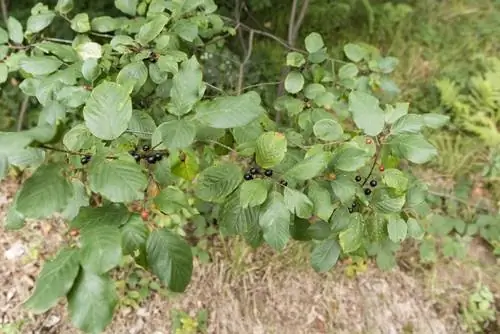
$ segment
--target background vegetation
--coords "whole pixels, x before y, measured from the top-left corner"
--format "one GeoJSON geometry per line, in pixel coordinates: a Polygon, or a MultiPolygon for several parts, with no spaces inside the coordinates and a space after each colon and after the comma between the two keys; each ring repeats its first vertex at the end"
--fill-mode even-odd
{"type": "MultiPolygon", "coordinates": [[[[245,68],[245,86],[255,85],[267,103],[273,102],[282,87],[275,79],[284,76],[283,62],[289,50],[276,43],[277,38],[293,46],[303,48],[303,40],[312,30],[320,33],[333,53],[342,58],[344,44],[351,43],[373,45],[383,54],[397,58],[399,62],[393,77],[395,84],[388,81],[384,87],[386,94],[410,101],[410,111],[418,113],[432,112],[450,116],[451,121],[442,131],[428,132],[432,143],[438,148],[439,157],[423,167],[404,166],[413,174],[425,180],[429,188],[426,205],[419,209],[433,217],[425,228],[426,236],[422,241],[406,241],[397,254],[397,265],[420,277],[428,276],[434,266],[456,260],[463,267],[482,271],[488,279],[475,286],[468,286],[460,294],[458,307],[463,327],[468,331],[498,333],[500,329],[498,319],[500,312],[500,275],[498,270],[500,250],[500,0],[454,0],[444,1],[426,0],[404,1],[350,0],[311,0],[297,35],[290,38],[288,28],[292,1],[268,0],[218,0],[219,13],[237,27],[238,35],[225,43],[213,43],[202,56],[205,62],[204,77],[216,90],[233,91],[238,90],[239,63],[248,53],[248,38],[251,29],[261,31],[255,36],[252,53],[245,68]],[[486,256],[494,258],[487,266],[479,261],[472,261],[469,249],[479,245],[487,250],[486,256]]],[[[40,110],[35,99],[27,99],[18,87],[20,79],[13,76],[2,86],[0,102],[0,131],[13,131],[30,128],[36,124],[40,110]]],[[[195,251],[200,261],[207,261],[222,249],[233,267],[245,272],[237,252],[227,252],[227,246],[213,240],[217,227],[199,227],[195,251]]],[[[123,285],[133,286],[135,293],[123,292],[123,304],[140,305],[151,292],[161,290],[151,278],[138,277],[131,268],[131,273],[123,273],[123,285]]],[[[119,14],[112,1],[75,1],[76,12],[86,11],[90,16],[119,14]]],[[[189,327],[199,331],[206,330],[207,315],[202,312],[190,317],[181,311],[172,315],[177,328],[189,327]]],[[[4,1],[9,14],[24,22],[30,15],[30,11],[37,1],[4,1]]],[[[354,278],[371,264],[354,256],[344,259],[343,275],[354,278]]],[[[299,247],[276,258],[265,258],[299,267],[303,265],[305,256],[299,247]]],[[[51,36],[65,38],[72,33],[61,19],[51,27],[51,36]]],[[[57,0],[43,2],[53,7],[57,0]]],[[[263,267],[268,265],[255,261],[263,267]]]]}

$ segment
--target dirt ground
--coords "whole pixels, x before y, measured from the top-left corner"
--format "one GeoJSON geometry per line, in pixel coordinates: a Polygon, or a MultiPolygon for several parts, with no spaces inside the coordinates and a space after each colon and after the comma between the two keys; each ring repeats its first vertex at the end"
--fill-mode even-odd
{"type": "MultiPolygon", "coordinates": [[[[273,254],[265,250],[258,254],[249,254],[246,261],[247,270],[236,270],[235,262],[221,257],[208,264],[196,264],[192,283],[185,294],[167,298],[155,294],[137,308],[121,307],[105,333],[156,334],[171,334],[171,309],[178,309],[193,315],[200,310],[208,310],[208,332],[221,334],[322,333],[395,333],[465,333],[459,321],[459,303],[478,280],[486,281],[499,297],[498,265],[479,244],[473,244],[474,250],[470,252],[472,264],[454,262],[442,263],[432,268],[423,268],[417,265],[384,273],[369,265],[369,269],[352,279],[345,277],[341,266],[331,273],[319,275],[306,266],[292,267],[273,265],[273,254]]],[[[63,300],[59,306],[43,315],[35,316],[23,309],[21,304],[29,295],[44,258],[52,256],[63,239],[64,223],[56,219],[41,221],[32,221],[21,231],[7,232],[0,228],[0,333],[7,324],[24,323],[19,333],[80,333],[69,324],[63,300]]],[[[0,190],[0,223],[4,220],[5,212],[17,187],[14,182],[2,182],[0,190]]]]}

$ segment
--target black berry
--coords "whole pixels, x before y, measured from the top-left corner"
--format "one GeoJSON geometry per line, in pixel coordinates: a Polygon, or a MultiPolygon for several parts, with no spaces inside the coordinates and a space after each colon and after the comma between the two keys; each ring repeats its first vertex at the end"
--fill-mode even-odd
{"type": "Polygon", "coordinates": [[[139,154],[135,153],[131,155],[134,157],[134,158],[136,162],[139,162],[141,158],[141,156],[139,154]]]}
{"type": "Polygon", "coordinates": [[[255,175],[260,173],[259,169],[254,167],[249,170],[250,174],[255,175]]]}
{"type": "Polygon", "coordinates": [[[145,145],[142,147],[143,151],[149,151],[150,150],[150,146],[149,145],[145,145]]]}
{"type": "Polygon", "coordinates": [[[349,213],[352,213],[353,212],[353,208],[348,208],[349,213]]]}
{"type": "Polygon", "coordinates": [[[355,208],[357,206],[356,202],[353,202],[351,206],[353,208],[355,208]]]}
{"type": "Polygon", "coordinates": [[[158,152],[154,154],[155,160],[157,161],[161,161],[163,157],[164,156],[160,153],[158,152]]]}
{"type": "Polygon", "coordinates": [[[136,154],[136,150],[131,150],[127,152],[129,153],[129,154],[133,156],[134,155],[136,154]]]}
{"type": "Polygon", "coordinates": [[[375,180],[371,180],[370,182],[370,186],[375,187],[377,186],[377,181],[375,180]]]}
{"type": "Polygon", "coordinates": [[[244,176],[244,179],[248,181],[248,180],[252,180],[253,178],[253,177],[250,173],[246,173],[244,176]]]}
{"type": "Polygon", "coordinates": [[[156,161],[156,159],[154,155],[152,156],[148,156],[146,159],[149,164],[154,164],[156,161]]]}
{"type": "Polygon", "coordinates": [[[285,180],[281,180],[280,183],[281,185],[286,186],[288,185],[288,182],[285,180]]]}
{"type": "Polygon", "coordinates": [[[371,189],[367,188],[365,188],[364,191],[365,195],[370,195],[372,193],[371,189]]]}
{"type": "Polygon", "coordinates": [[[91,157],[90,155],[86,155],[82,157],[81,160],[80,159],[82,165],[84,165],[88,163],[90,161],[91,157]]]}
{"type": "Polygon", "coordinates": [[[273,175],[273,171],[268,169],[269,170],[265,170],[264,175],[268,177],[271,177],[273,175]]]}
{"type": "Polygon", "coordinates": [[[357,182],[360,182],[362,178],[360,177],[362,176],[357,175],[355,178],[356,183],[357,182]]]}

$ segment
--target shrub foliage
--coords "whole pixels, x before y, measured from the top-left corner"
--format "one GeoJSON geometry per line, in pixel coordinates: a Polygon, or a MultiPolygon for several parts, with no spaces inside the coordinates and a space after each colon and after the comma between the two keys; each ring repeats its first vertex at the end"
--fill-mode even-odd
{"type": "Polygon", "coordinates": [[[417,207],[424,201],[425,187],[398,167],[402,160],[421,165],[436,156],[436,150],[425,138],[421,130],[441,127],[448,118],[435,114],[419,115],[408,113],[408,103],[393,102],[398,90],[389,75],[397,65],[397,59],[382,56],[366,45],[346,44],[344,59],[332,59],[319,33],[310,33],[304,41],[305,50],[292,49],[283,60],[289,68],[284,83],[286,93],[268,105],[252,87],[241,87],[235,92],[222,91],[204,81],[202,55],[207,44],[220,43],[233,31],[217,13],[213,0],[114,1],[123,16],[90,17],[85,13],[72,13],[72,0],[59,0],[54,8],[37,3],[25,25],[10,16],[6,30],[0,29],[0,81],[5,82],[10,74],[22,77],[20,87],[26,95],[36,98],[42,109],[36,126],[24,131],[0,133],[0,173],[5,176],[9,168],[33,170],[17,194],[6,220],[6,229],[20,229],[31,218],[46,218],[58,212],[68,222],[71,238],[52,260],[44,265],[33,293],[24,305],[38,314],[48,310],[66,297],[72,324],[86,332],[101,332],[112,319],[118,299],[111,273],[120,266],[124,255],[134,259],[136,264],[152,272],[173,292],[182,292],[188,287],[193,269],[193,254],[182,227],[189,222],[210,222],[216,218],[222,236],[240,235],[254,248],[265,243],[279,252],[293,239],[311,243],[310,265],[318,272],[329,271],[343,254],[372,255],[383,269],[393,265],[393,253],[404,239],[423,237],[417,207]],[[75,34],[73,41],[49,37],[44,34],[55,18],[64,18],[75,34]]]}

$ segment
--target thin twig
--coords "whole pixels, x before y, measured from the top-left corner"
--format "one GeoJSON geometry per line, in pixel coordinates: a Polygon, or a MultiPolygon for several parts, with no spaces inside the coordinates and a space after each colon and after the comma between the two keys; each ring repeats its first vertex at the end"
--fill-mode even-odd
{"type": "Polygon", "coordinates": [[[237,94],[239,95],[241,94],[244,80],[244,72],[246,64],[247,64],[251,57],[252,53],[253,45],[254,32],[252,29],[249,34],[248,47],[247,54],[246,52],[245,59],[241,63],[239,67],[239,73],[237,89],[237,94]]]}
{"type": "Polygon", "coordinates": [[[310,0],[304,0],[297,20],[296,20],[294,28],[292,37],[293,41],[293,43],[289,42],[292,46],[295,44],[296,39],[297,39],[300,28],[301,27],[309,6],[310,0]]]}
{"type": "Polygon", "coordinates": [[[61,43],[68,44],[72,44],[73,42],[73,41],[57,38],[53,38],[45,37],[44,40],[49,41],[61,43]]]}
{"type": "Polygon", "coordinates": [[[0,4],[1,8],[2,16],[5,23],[6,24],[7,24],[8,18],[8,12],[7,5],[5,0],[0,0],[0,4]]]}
{"type": "Polygon", "coordinates": [[[238,154],[238,152],[232,148],[226,145],[221,143],[214,140],[200,140],[199,142],[211,143],[217,145],[226,149],[236,154],[238,154]]]}
{"type": "Polygon", "coordinates": [[[375,155],[374,160],[369,173],[365,179],[362,184],[362,188],[365,185],[371,176],[376,165],[380,156],[382,149],[381,151],[381,146],[376,137],[376,151],[375,155]]]}
{"type": "Polygon", "coordinates": [[[85,153],[73,151],[62,149],[57,148],[43,144],[38,147],[47,150],[73,155],[85,156],[89,153],[85,153]]]}
{"type": "Polygon", "coordinates": [[[21,105],[18,117],[17,127],[17,131],[21,131],[23,127],[24,120],[29,104],[29,96],[26,96],[23,101],[21,105]]]}
{"type": "Polygon", "coordinates": [[[288,32],[288,38],[287,40],[289,45],[293,46],[294,38],[293,39],[293,35],[295,28],[295,22],[296,12],[298,4],[298,0],[293,0],[292,7],[289,19],[288,32]]]}
{"type": "Polygon", "coordinates": [[[242,30],[241,25],[241,7],[240,0],[235,0],[235,7],[234,14],[236,22],[236,26],[235,29],[237,30],[239,42],[244,54],[246,54],[248,51],[246,47],[242,32],[240,31],[242,30]]]}
{"type": "Polygon", "coordinates": [[[247,87],[242,88],[242,91],[248,90],[249,89],[258,87],[263,86],[274,85],[278,85],[282,82],[277,81],[276,82],[272,82],[262,83],[246,86],[247,87]]]}
{"type": "MultiPolygon", "coordinates": [[[[279,44],[292,51],[295,51],[304,54],[308,54],[305,50],[297,48],[291,46],[285,41],[277,36],[265,31],[253,28],[240,22],[240,27],[248,31],[253,31],[255,34],[264,36],[272,39],[279,43],[279,44]]],[[[221,17],[224,19],[232,22],[236,24],[236,22],[234,19],[227,17],[221,17]]]]}

